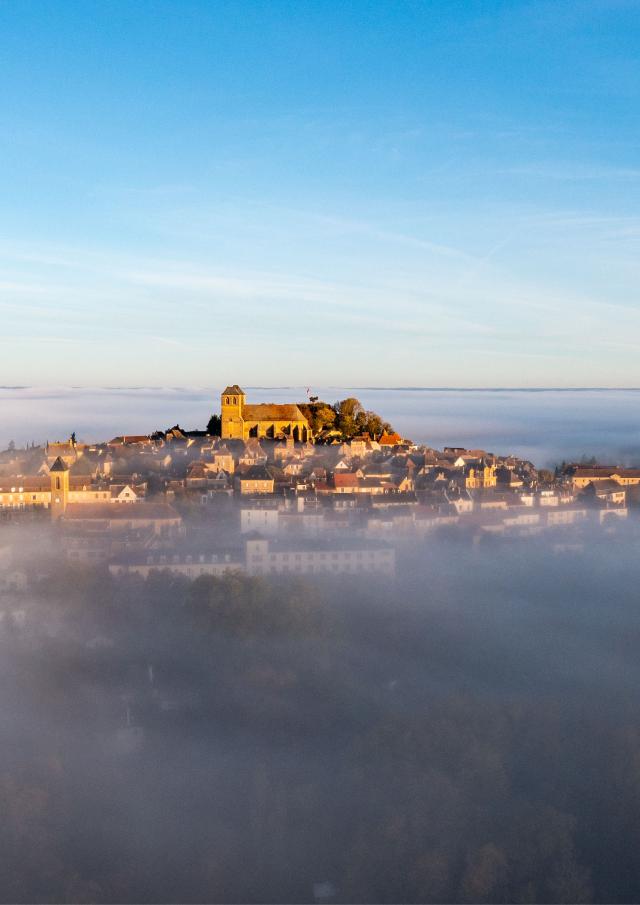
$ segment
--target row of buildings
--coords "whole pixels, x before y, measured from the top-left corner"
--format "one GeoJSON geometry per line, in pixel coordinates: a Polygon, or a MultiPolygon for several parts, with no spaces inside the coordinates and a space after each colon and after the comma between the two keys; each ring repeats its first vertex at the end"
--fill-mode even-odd
{"type": "Polygon", "coordinates": [[[242,545],[233,546],[229,549],[201,550],[187,544],[171,550],[161,549],[146,551],[141,556],[140,551],[125,553],[112,559],[109,568],[113,575],[135,574],[145,578],[154,572],[168,571],[192,579],[205,575],[219,576],[229,571],[239,571],[251,575],[297,574],[302,575],[347,574],[395,575],[395,549],[388,544],[364,542],[351,538],[349,543],[325,541],[285,538],[267,538],[255,533],[246,537],[242,545]]]}

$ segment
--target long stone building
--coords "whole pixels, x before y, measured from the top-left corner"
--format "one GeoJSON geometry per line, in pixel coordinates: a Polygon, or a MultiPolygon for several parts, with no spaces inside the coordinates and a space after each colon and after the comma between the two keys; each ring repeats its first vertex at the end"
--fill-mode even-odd
{"type": "Polygon", "coordinates": [[[236,439],[247,440],[252,437],[261,438],[291,438],[295,441],[307,442],[312,440],[312,432],[306,419],[296,404],[247,404],[245,392],[237,385],[227,386],[221,395],[221,435],[223,439],[236,439]]]}
{"type": "Polygon", "coordinates": [[[194,579],[202,575],[220,576],[228,572],[240,571],[252,575],[293,574],[357,574],[394,576],[396,566],[395,551],[392,546],[374,540],[366,542],[354,540],[298,542],[290,538],[278,540],[252,535],[245,539],[244,552],[228,550],[215,553],[208,550],[204,553],[156,551],[125,553],[111,561],[109,568],[113,575],[137,574],[145,578],[155,572],[170,572],[194,579]]]}

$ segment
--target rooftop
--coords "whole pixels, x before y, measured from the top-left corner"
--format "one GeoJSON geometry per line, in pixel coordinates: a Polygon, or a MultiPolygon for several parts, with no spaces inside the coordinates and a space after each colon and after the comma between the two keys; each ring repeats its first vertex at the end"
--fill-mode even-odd
{"type": "Polygon", "coordinates": [[[296,404],[283,404],[263,403],[261,404],[252,404],[243,406],[242,415],[245,421],[306,421],[304,416],[296,404]]]}
{"type": "Polygon", "coordinates": [[[110,502],[90,504],[75,503],[67,505],[64,518],[70,520],[117,520],[121,521],[150,520],[180,520],[182,516],[172,507],[162,503],[135,503],[127,505],[117,505],[110,502]]]}

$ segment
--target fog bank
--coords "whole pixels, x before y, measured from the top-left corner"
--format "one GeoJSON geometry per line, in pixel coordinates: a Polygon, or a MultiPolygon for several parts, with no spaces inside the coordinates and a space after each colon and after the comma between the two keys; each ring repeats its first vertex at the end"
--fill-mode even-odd
{"type": "Polygon", "coordinates": [[[640,734],[638,720],[640,613],[637,592],[640,574],[635,542],[610,541],[600,531],[582,551],[559,555],[543,539],[473,545],[461,537],[434,538],[422,549],[401,552],[397,580],[345,575],[334,579],[203,577],[192,583],[160,573],[147,580],[111,577],[100,568],[62,564],[45,538],[19,542],[30,576],[29,590],[3,592],[0,629],[3,742],[0,762],[2,901],[461,902],[636,902],[640,888],[640,734]]]}
{"type": "MultiPolygon", "coordinates": [[[[439,448],[450,445],[513,453],[542,467],[557,462],[593,455],[605,462],[640,464],[640,430],[637,417],[640,390],[406,390],[336,387],[315,387],[312,391],[329,402],[353,394],[368,408],[380,413],[406,437],[439,448]]],[[[143,434],[178,423],[187,428],[204,428],[212,411],[218,411],[220,387],[202,388],[0,388],[0,408],[3,416],[0,431],[0,448],[13,439],[17,444],[63,439],[75,431],[79,439],[93,442],[128,433],[143,434]]],[[[246,388],[256,402],[305,400],[306,387],[246,388]]]]}

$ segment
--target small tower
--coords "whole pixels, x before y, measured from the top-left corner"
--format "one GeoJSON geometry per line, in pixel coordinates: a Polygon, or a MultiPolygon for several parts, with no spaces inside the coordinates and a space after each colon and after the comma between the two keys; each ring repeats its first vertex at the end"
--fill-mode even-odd
{"type": "Polygon", "coordinates": [[[237,385],[227,386],[221,395],[221,439],[243,439],[243,421],[242,412],[246,399],[246,395],[242,389],[237,385]]]}
{"type": "Polygon", "coordinates": [[[62,458],[58,456],[52,465],[50,470],[51,490],[51,511],[52,519],[57,520],[65,513],[68,501],[69,485],[69,468],[62,458]]]}

